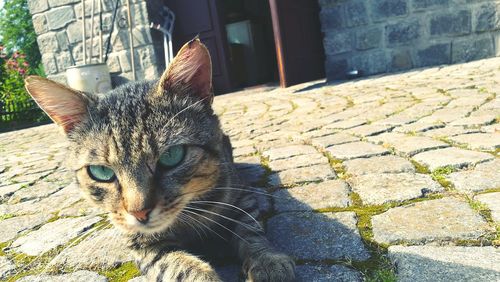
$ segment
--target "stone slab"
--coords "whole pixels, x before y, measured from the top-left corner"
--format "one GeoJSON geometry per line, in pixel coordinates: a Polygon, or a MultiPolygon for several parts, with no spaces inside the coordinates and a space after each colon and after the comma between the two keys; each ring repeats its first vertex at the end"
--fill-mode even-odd
{"type": "Polygon", "coordinates": [[[11,195],[8,201],[9,204],[13,204],[30,200],[44,198],[49,196],[55,193],[65,187],[57,184],[58,183],[54,183],[39,181],[32,185],[33,186],[28,186],[15,192],[13,195],[11,195]]]}
{"type": "Polygon", "coordinates": [[[364,281],[362,276],[360,272],[351,268],[341,265],[333,265],[329,266],[319,265],[299,265],[296,268],[297,281],[302,281],[327,282],[334,281],[343,282],[347,282],[364,281]]]}
{"type": "Polygon", "coordinates": [[[20,183],[16,183],[3,186],[0,186],[0,202],[6,201],[9,197],[17,191],[29,184],[29,182],[24,182],[20,183]]]}
{"type": "Polygon", "coordinates": [[[390,258],[397,268],[397,275],[398,281],[405,282],[430,281],[472,281],[476,282],[491,281],[500,281],[500,252],[499,248],[489,247],[427,246],[392,246],[388,248],[390,258]]]}
{"type": "Polygon", "coordinates": [[[320,153],[316,153],[318,154],[314,154],[302,155],[296,156],[285,159],[281,159],[269,162],[269,168],[272,170],[277,172],[280,171],[297,168],[306,167],[314,165],[328,165],[329,163],[328,159],[320,153]]]}
{"type": "Polygon", "coordinates": [[[494,193],[490,193],[482,194],[475,196],[475,199],[486,205],[491,212],[491,216],[494,221],[498,223],[500,223],[500,192],[496,192],[494,193]]]}
{"type": "Polygon", "coordinates": [[[353,136],[342,132],[341,133],[333,134],[319,137],[311,139],[311,144],[316,147],[325,148],[335,145],[359,141],[359,138],[353,136]]]}
{"type": "Polygon", "coordinates": [[[276,192],[273,194],[275,210],[279,212],[290,211],[307,211],[335,207],[348,207],[351,203],[349,196],[349,188],[346,182],[342,180],[332,180],[319,183],[314,183],[303,186],[296,187],[288,189],[283,189],[276,192]]]}
{"type": "Polygon", "coordinates": [[[279,214],[269,219],[267,223],[267,235],[273,245],[298,259],[310,259],[314,260],[333,259],[348,259],[358,261],[367,260],[370,256],[359,235],[356,225],[356,216],[354,212],[329,213],[293,212],[279,214]]]}
{"type": "Polygon", "coordinates": [[[64,188],[53,194],[49,197],[40,199],[36,199],[23,202],[15,204],[0,204],[0,215],[5,214],[22,215],[42,212],[47,213],[51,213],[72,205],[77,201],[81,200],[80,190],[75,183],[64,188]]]}
{"type": "Polygon", "coordinates": [[[450,174],[446,176],[446,179],[452,183],[455,189],[465,193],[480,192],[489,189],[494,189],[500,187],[500,159],[495,159],[495,160],[478,164],[475,168],[468,170],[456,172],[450,174]]]}
{"type": "Polygon", "coordinates": [[[78,236],[82,234],[102,219],[98,217],[82,217],[80,218],[68,218],[60,219],[44,225],[39,229],[19,238],[12,243],[11,248],[16,252],[21,252],[31,256],[38,256],[54,248],[65,244],[78,236]]]}
{"type": "Polygon", "coordinates": [[[316,182],[323,181],[329,179],[333,179],[337,177],[335,173],[329,165],[314,165],[314,166],[292,169],[279,172],[273,174],[269,176],[269,184],[275,187],[282,186],[291,186],[304,183],[312,182],[316,182]]]}
{"type": "Polygon", "coordinates": [[[372,144],[367,142],[354,142],[345,144],[337,145],[326,148],[326,150],[333,158],[344,160],[348,160],[358,158],[366,158],[376,156],[384,155],[389,153],[389,151],[381,146],[372,144]]]}
{"type": "Polygon", "coordinates": [[[7,257],[1,256],[0,257],[0,279],[4,279],[6,278],[13,273],[16,268],[15,264],[9,259],[7,257]]]}
{"type": "Polygon", "coordinates": [[[359,126],[366,124],[366,120],[360,119],[351,119],[349,120],[345,120],[332,123],[325,126],[326,129],[347,129],[359,126]]]}
{"type": "Polygon", "coordinates": [[[314,149],[314,147],[306,145],[290,145],[292,146],[287,146],[279,148],[274,148],[263,152],[263,156],[267,158],[271,161],[288,158],[295,156],[301,155],[314,154],[318,152],[314,149]]]}
{"type": "Polygon", "coordinates": [[[372,217],[372,224],[374,236],[374,240],[379,243],[392,244],[403,242],[413,244],[418,244],[436,241],[438,242],[459,239],[465,240],[472,239],[478,239],[482,236],[492,231],[488,224],[479,214],[472,210],[466,202],[453,198],[445,198],[441,199],[425,201],[390,209],[384,213],[372,217]]]}
{"type": "Polygon", "coordinates": [[[468,148],[477,150],[494,151],[500,147],[500,133],[470,133],[472,134],[467,134],[450,137],[450,140],[457,143],[467,145],[468,148]]]}
{"type": "Polygon", "coordinates": [[[58,275],[33,275],[24,277],[16,281],[23,282],[88,282],[90,281],[95,282],[107,282],[108,280],[106,277],[102,276],[95,272],[85,270],[81,270],[76,272],[66,274],[58,275]]]}
{"type": "Polygon", "coordinates": [[[456,126],[445,126],[447,127],[439,128],[423,132],[422,135],[428,136],[434,138],[439,138],[443,137],[447,138],[451,136],[456,136],[456,135],[480,132],[480,130],[471,128],[467,128],[456,126]]]}
{"type": "Polygon", "coordinates": [[[67,267],[73,269],[107,269],[116,267],[125,262],[128,262],[133,260],[131,253],[126,247],[126,241],[120,231],[114,228],[110,229],[107,229],[93,233],[84,240],[75,246],[66,249],[48,264],[61,268],[67,267]]]}
{"type": "Polygon", "coordinates": [[[384,156],[379,156],[368,158],[363,158],[344,161],[343,164],[348,174],[353,175],[358,175],[380,173],[401,173],[405,172],[408,173],[415,172],[414,166],[407,160],[401,157],[392,155],[388,155],[384,156]]]}
{"type": "Polygon", "coordinates": [[[450,146],[446,143],[432,139],[427,137],[417,136],[409,136],[399,133],[388,133],[380,135],[366,138],[370,141],[379,144],[383,144],[392,147],[400,154],[407,157],[412,156],[418,153],[435,149],[448,147],[450,146]]]}
{"type": "Polygon", "coordinates": [[[367,174],[355,177],[350,179],[350,183],[353,190],[358,193],[364,205],[380,205],[392,202],[399,202],[423,197],[430,193],[441,192],[445,189],[432,179],[429,175],[410,173],[389,173],[385,174],[367,174]]]}
{"type": "Polygon", "coordinates": [[[473,165],[490,160],[494,159],[494,157],[487,153],[473,151],[467,150],[451,147],[452,148],[447,148],[424,152],[418,154],[412,157],[414,160],[428,167],[432,171],[436,169],[441,167],[445,167],[449,166],[455,168],[461,168],[473,165]]]}
{"type": "Polygon", "coordinates": [[[345,131],[356,136],[363,137],[375,135],[385,132],[389,131],[394,127],[392,126],[385,125],[379,124],[369,124],[356,127],[347,130],[345,131]]]}
{"type": "Polygon", "coordinates": [[[28,215],[15,217],[0,221],[0,243],[9,241],[30,230],[48,221],[53,215],[40,213],[38,214],[28,215]]]}

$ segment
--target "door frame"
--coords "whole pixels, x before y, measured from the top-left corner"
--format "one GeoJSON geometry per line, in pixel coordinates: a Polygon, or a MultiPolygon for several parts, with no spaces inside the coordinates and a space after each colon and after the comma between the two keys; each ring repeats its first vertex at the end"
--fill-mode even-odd
{"type": "MultiPolygon", "coordinates": [[[[287,49],[286,43],[281,39],[284,35],[282,27],[282,23],[280,19],[280,6],[278,3],[279,0],[269,0],[270,10],[271,14],[274,37],[275,42],[277,63],[280,83],[280,86],[284,88],[298,83],[290,80],[290,75],[287,71],[291,71],[287,67],[287,55],[283,53],[286,47],[287,49]]],[[[323,38],[321,38],[321,42],[323,54],[323,60],[327,57],[326,56],[323,44],[323,38]]],[[[325,75],[324,64],[324,60],[323,65],[322,75],[325,75]]],[[[318,1],[316,0],[308,0],[311,1],[318,1]]]]}

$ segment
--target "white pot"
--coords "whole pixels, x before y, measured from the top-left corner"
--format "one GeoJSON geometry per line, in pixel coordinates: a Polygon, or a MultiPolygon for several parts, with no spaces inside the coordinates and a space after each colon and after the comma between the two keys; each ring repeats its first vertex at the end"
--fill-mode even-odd
{"type": "Polygon", "coordinates": [[[109,70],[107,65],[103,63],[99,64],[92,64],[69,67],[66,71],[67,81],[68,85],[72,88],[78,90],[86,92],[95,93],[105,93],[111,90],[111,80],[109,70]]]}

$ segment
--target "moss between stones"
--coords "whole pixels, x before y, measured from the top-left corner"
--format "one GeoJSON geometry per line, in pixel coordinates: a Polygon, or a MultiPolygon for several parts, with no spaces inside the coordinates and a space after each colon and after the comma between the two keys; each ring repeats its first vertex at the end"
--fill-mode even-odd
{"type": "Polygon", "coordinates": [[[4,215],[0,215],[0,221],[15,217],[17,215],[11,214],[2,214],[4,215]]]}
{"type": "Polygon", "coordinates": [[[453,187],[452,183],[450,181],[446,179],[446,175],[448,175],[457,170],[455,168],[450,166],[445,166],[447,167],[442,167],[435,170],[431,172],[431,177],[441,185],[448,191],[451,191],[453,187]]]}
{"type": "MultiPolygon", "coordinates": [[[[11,259],[15,263],[18,268],[16,274],[8,278],[7,281],[15,281],[23,277],[30,275],[34,275],[42,273],[58,273],[67,272],[66,269],[62,269],[54,267],[52,268],[46,268],[52,259],[66,249],[79,243],[96,231],[104,229],[108,227],[110,223],[103,219],[94,225],[88,233],[74,238],[64,245],[55,248],[39,256],[31,256],[21,253],[17,253],[13,252],[5,253],[2,251],[3,254],[11,259]]],[[[1,244],[0,246],[2,250],[13,242],[11,240],[10,242],[1,244]]]]}
{"type": "Polygon", "coordinates": [[[430,172],[430,170],[425,166],[417,162],[412,159],[410,159],[410,161],[414,166],[416,170],[417,173],[425,174],[429,174],[430,172]]]}
{"type": "Polygon", "coordinates": [[[98,273],[106,277],[107,277],[109,282],[125,282],[131,279],[140,275],[140,272],[136,266],[133,262],[128,262],[123,264],[117,268],[110,270],[99,271],[98,273]]]}
{"type": "Polygon", "coordinates": [[[349,178],[349,174],[347,173],[343,164],[343,161],[339,159],[333,157],[330,153],[326,151],[322,151],[323,155],[328,159],[330,165],[340,179],[345,179],[349,178]]]}
{"type": "Polygon", "coordinates": [[[349,96],[345,96],[347,97],[343,97],[345,98],[347,102],[346,107],[349,108],[354,106],[354,103],[351,97],[349,96]]]}
{"type": "Polygon", "coordinates": [[[4,249],[10,246],[12,242],[12,239],[11,241],[0,243],[0,256],[7,256],[7,255],[4,251],[4,249]]]}

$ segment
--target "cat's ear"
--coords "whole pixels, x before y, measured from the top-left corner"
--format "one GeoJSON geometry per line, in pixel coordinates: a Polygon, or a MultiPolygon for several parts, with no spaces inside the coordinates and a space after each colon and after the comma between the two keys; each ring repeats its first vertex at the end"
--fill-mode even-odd
{"type": "Polygon", "coordinates": [[[161,96],[167,90],[186,89],[190,94],[205,100],[211,103],[213,98],[212,87],[212,68],[210,55],[208,50],[204,44],[197,38],[195,38],[182,47],[165,72],[161,76],[158,87],[158,92],[161,96]]]}
{"type": "Polygon", "coordinates": [[[67,133],[71,131],[76,125],[86,118],[87,114],[87,107],[88,101],[83,94],[64,85],[38,76],[30,76],[25,79],[25,87],[29,93],[44,112],[67,133]]]}

